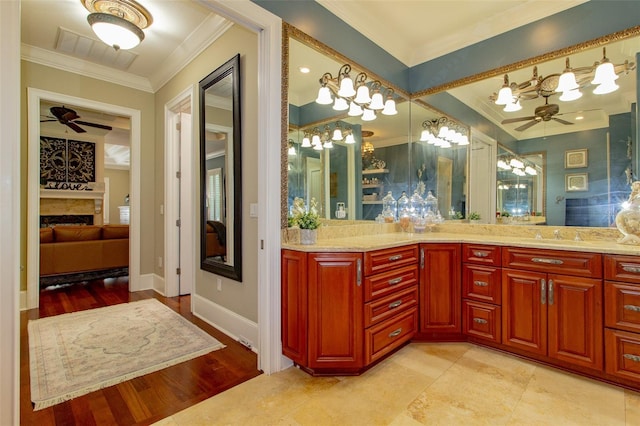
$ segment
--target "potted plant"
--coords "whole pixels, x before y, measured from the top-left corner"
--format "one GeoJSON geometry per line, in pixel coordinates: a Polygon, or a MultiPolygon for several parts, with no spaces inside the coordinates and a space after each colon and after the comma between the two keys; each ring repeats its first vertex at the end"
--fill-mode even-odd
{"type": "Polygon", "coordinates": [[[317,239],[317,228],[321,225],[319,216],[315,213],[309,212],[305,212],[297,217],[296,223],[300,229],[300,244],[315,244],[317,239]]]}
{"type": "Polygon", "coordinates": [[[470,223],[477,223],[481,218],[480,214],[479,213],[474,211],[469,214],[469,219],[470,223]]]}

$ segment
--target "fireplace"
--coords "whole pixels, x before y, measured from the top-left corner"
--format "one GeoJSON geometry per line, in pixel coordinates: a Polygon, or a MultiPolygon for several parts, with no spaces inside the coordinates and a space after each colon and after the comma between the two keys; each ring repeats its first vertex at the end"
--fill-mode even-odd
{"type": "Polygon", "coordinates": [[[56,226],[63,225],[94,225],[94,215],[40,215],[40,227],[43,228],[56,226]]]}

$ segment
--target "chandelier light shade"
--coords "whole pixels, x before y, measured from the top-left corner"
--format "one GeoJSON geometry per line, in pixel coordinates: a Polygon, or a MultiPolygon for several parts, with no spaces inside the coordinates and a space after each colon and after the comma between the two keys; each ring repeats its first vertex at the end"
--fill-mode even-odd
{"type": "Polygon", "coordinates": [[[510,88],[508,75],[505,73],[504,79],[504,83],[498,94],[498,98],[495,102],[496,105],[506,105],[513,102],[513,93],[511,88],[510,88]]]}
{"type": "Polygon", "coordinates": [[[142,6],[134,0],[81,0],[83,5],[90,13],[86,19],[99,39],[116,50],[123,49],[130,49],[135,47],[143,40],[145,36],[142,30],[150,26],[153,21],[151,14],[142,6]]]}
{"type": "Polygon", "coordinates": [[[390,88],[383,88],[378,80],[369,81],[365,72],[358,73],[354,80],[350,77],[350,73],[352,69],[349,64],[343,64],[335,78],[328,72],[324,73],[319,80],[320,86],[316,100],[317,104],[326,105],[333,104],[333,109],[339,111],[348,111],[348,115],[354,117],[361,116],[363,121],[371,121],[376,119],[376,112],[386,115],[397,115],[394,90],[390,88]]]}
{"type": "Polygon", "coordinates": [[[316,127],[311,130],[305,130],[301,145],[302,148],[308,148],[313,147],[313,149],[320,151],[324,149],[330,149],[334,147],[333,142],[343,142],[346,144],[355,144],[356,142],[352,129],[348,126],[343,129],[343,128],[338,121],[332,127],[327,123],[322,131],[317,127],[316,127]]]}

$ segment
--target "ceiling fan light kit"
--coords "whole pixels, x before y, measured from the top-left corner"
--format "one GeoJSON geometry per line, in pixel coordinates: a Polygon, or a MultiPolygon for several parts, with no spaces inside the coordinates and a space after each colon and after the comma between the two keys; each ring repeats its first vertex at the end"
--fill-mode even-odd
{"type": "Polygon", "coordinates": [[[359,117],[364,121],[371,121],[376,119],[378,110],[383,115],[397,115],[394,90],[390,88],[384,89],[378,80],[368,81],[366,73],[362,72],[358,73],[354,81],[350,75],[352,67],[348,64],[344,64],[338,71],[337,77],[333,77],[331,73],[325,72],[319,80],[320,86],[315,102],[322,105],[328,105],[333,104],[333,109],[339,111],[348,110],[348,116],[359,117]]]}
{"type": "Polygon", "coordinates": [[[150,26],[153,21],[151,14],[142,6],[134,0],[81,0],[82,5],[90,12],[87,18],[88,23],[90,24],[95,34],[106,44],[113,47],[115,50],[124,49],[130,49],[135,47],[143,40],[145,36],[142,30],[150,26]]]}
{"type": "Polygon", "coordinates": [[[534,67],[532,78],[522,83],[509,82],[508,74],[504,74],[504,83],[496,96],[495,92],[490,98],[497,105],[504,106],[504,112],[513,112],[521,109],[520,101],[535,99],[539,97],[545,97],[545,104],[536,108],[533,116],[514,118],[503,120],[501,124],[506,124],[530,120],[513,130],[523,131],[538,123],[553,120],[566,125],[571,125],[571,122],[555,117],[559,112],[559,105],[548,103],[549,97],[555,94],[560,94],[559,101],[568,102],[581,98],[583,94],[580,90],[590,84],[594,86],[593,93],[597,95],[602,95],[614,92],[620,87],[615,82],[622,73],[626,74],[636,68],[636,64],[628,61],[615,65],[606,56],[606,48],[603,48],[603,58],[591,66],[576,68],[570,66],[569,58],[566,59],[566,65],[564,71],[560,74],[551,74],[546,77],[538,76],[537,67],[534,67]]]}

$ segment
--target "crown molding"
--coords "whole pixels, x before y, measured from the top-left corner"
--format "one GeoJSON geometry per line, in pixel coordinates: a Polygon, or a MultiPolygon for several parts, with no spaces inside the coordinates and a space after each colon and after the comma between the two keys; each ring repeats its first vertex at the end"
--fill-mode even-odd
{"type": "Polygon", "coordinates": [[[216,40],[232,27],[234,23],[216,14],[210,14],[184,41],[184,42],[167,57],[165,61],[166,64],[174,64],[177,66],[171,67],[162,67],[149,77],[152,86],[156,92],[169,81],[216,40]],[[186,50],[184,46],[190,46],[186,50]]]}
{"type": "Polygon", "coordinates": [[[69,72],[105,81],[143,91],[153,93],[152,85],[148,79],[140,76],[129,73],[62,54],[26,44],[21,44],[21,59],[69,72]]]}

